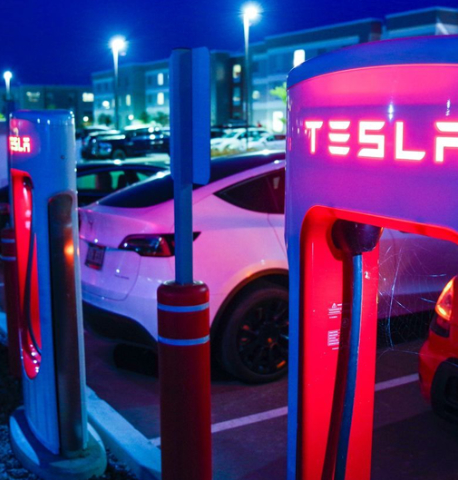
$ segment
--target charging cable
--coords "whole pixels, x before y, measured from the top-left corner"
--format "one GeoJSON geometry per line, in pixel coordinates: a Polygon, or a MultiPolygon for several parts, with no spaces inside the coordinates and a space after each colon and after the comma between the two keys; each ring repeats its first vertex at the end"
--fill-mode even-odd
{"type": "Polygon", "coordinates": [[[346,476],[346,470],[349,444],[352,422],[357,379],[361,326],[363,273],[363,262],[362,253],[373,250],[376,246],[382,233],[382,228],[374,226],[341,220],[337,220],[333,226],[332,236],[335,246],[352,257],[353,276],[351,314],[348,361],[343,407],[338,442],[335,472],[335,480],[344,480],[346,476]]]}

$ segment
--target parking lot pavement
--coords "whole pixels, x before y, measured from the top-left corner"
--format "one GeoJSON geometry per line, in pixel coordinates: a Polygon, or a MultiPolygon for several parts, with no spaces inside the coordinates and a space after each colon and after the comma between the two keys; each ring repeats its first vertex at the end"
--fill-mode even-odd
{"type": "MultiPolygon", "coordinates": [[[[456,479],[458,468],[458,431],[433,415],[428,404],[420,395],[417,377],[418,352],[422,343],[420,340],[377,351],[377,366],[375,404],[373,461],[372,478],[378,480],[391,479],[415,480],[422,479],[456,479]]],[[[212,414],[214,479],[284,479],[286,470],[287,432],[287,379],[266,385],[245,385],[233,380],[216,370],[212,379],[212,414]]],[[[88,333],[86,339],[88,382],[98,395],[110,404],[155,446],[160,446],[159,429],[158,378],[116,368],[113,361],[114,343],[103,340],[88,333]]],[[[154,357],[142,355],[137,360],[149,363],[151,372],[155,370],[154,357]]]]}

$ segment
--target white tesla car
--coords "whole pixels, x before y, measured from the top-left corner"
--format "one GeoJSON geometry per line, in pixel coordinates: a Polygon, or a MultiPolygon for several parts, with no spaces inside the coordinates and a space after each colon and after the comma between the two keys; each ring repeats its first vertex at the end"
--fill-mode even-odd
{"type": "MultiPolygon", "coordinates": [[[[260,152],[212,160],[210,184],[195,189],[193,193],[194,229],[194,278],[204,281],[209,286],[212,348],[227,371],[246,382],[261,382],[274,380],[287,372],[288,334],[288,269],[284,239],[284,207],[285,171],[284,152],[260,152]]],[[[80,240],[85,321],[100,333],[111,337],[155,346],[157,336],[156,291],[161,283],[174,277],[173,182],[169,173],[162,172],[149,179],[106,197],[97,203],[80,210],[80,240]]],[[[423,237],[386,230],[381,239],[379,318],[432,309],[445,282],[458,271],[457,247],[423,237]]]]}

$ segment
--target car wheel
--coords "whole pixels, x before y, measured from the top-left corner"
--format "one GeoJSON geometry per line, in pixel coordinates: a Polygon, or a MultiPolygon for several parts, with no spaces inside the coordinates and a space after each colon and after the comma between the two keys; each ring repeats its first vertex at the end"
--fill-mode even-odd
{"type": "Polygon", "coordinates": [[[236,303],[227,318],[221,341],[221,359],[223,367],[231,374],[243,381],[250,383],[263,383],[276,380],[286,374],[288,363],[289,321],[288,290],[284,287],[266,282],[264,282],[237,299],[236,303]]]}
{"type": "Polygon", "coordinates": [[[113,159],[117,159],[122,160],[126,159],[126,155],[124,151],[121,149],[117,149],[113,152],[112,157],[113,159]]]}

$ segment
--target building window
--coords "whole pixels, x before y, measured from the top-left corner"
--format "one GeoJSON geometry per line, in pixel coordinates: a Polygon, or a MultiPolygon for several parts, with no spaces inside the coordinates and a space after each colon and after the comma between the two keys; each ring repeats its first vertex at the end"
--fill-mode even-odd
{"type": "Polygon", "coordinates": [[[164,85],[164,74],[162,73],[158,73],[157,78],[157,84],[160,86],[164,85]]]}
{"type": "Polygon", "coordinates": [[[127,106],[131,106],[131,95],[129,94],[127,94],[125,99],[126,105],[127,106]]]}
{"type": "Polygon", "coordinates": [[[148,104],[152,104],[153,102],[153,95],[148,95],[147,98],[147,102],[148,104]]]}
{"type": "Polygon", "coordinates": [[[293,66],[294,67],[296,67],[301,64],[305,62],[305,50],[303,49],[299,49],[294,51],[293,66]]]}
{"type": "Polygon", "coordinates": [[[157,105],[164,105],[165,99],[164,94],[163,92],[159,92],[157,95],[157,105]]]}
{"type": "Polygon", "coordinates": [[[82,97],[82,101],[85,102],[94,102],[94,94],[90,92],[83,92],[82,97]]]}
{"type": "Polygon", "coordinates": [[[235,64],[233,67],[232,74],[234,82],[235,81],[240,81],[241,74],[242,70],[242,68],[240,64],[235,64]]]}
{"type": "Polygon", "coordinates": [[[283,122],[284,117],[284,113],[281,111],[275,111],[274,113],[273,111],[273,116],[272,129],[276,132],[282,132],[284,129],[284,120],[283,122]]]}
{"type": "Polygon", "coordinates": [[[240,106],[241,104],[241,91],[240,87],[235,87],[233,90],[233,99],[232,99],[234,107],[235,106],[240,106]]]}
{"type": "Polygon", "coordinates": [[[27,91],[26,95],[29,102],[34,103],[38,102],[40,99],[40,92],[35,92],[27,91]]]}
{"type": "Polygon", "coordinates": [[[254,90],[252,93],[252,98],[254,101],[258,101],[261,97],[261,94],[259,90],[254,90]]]}

